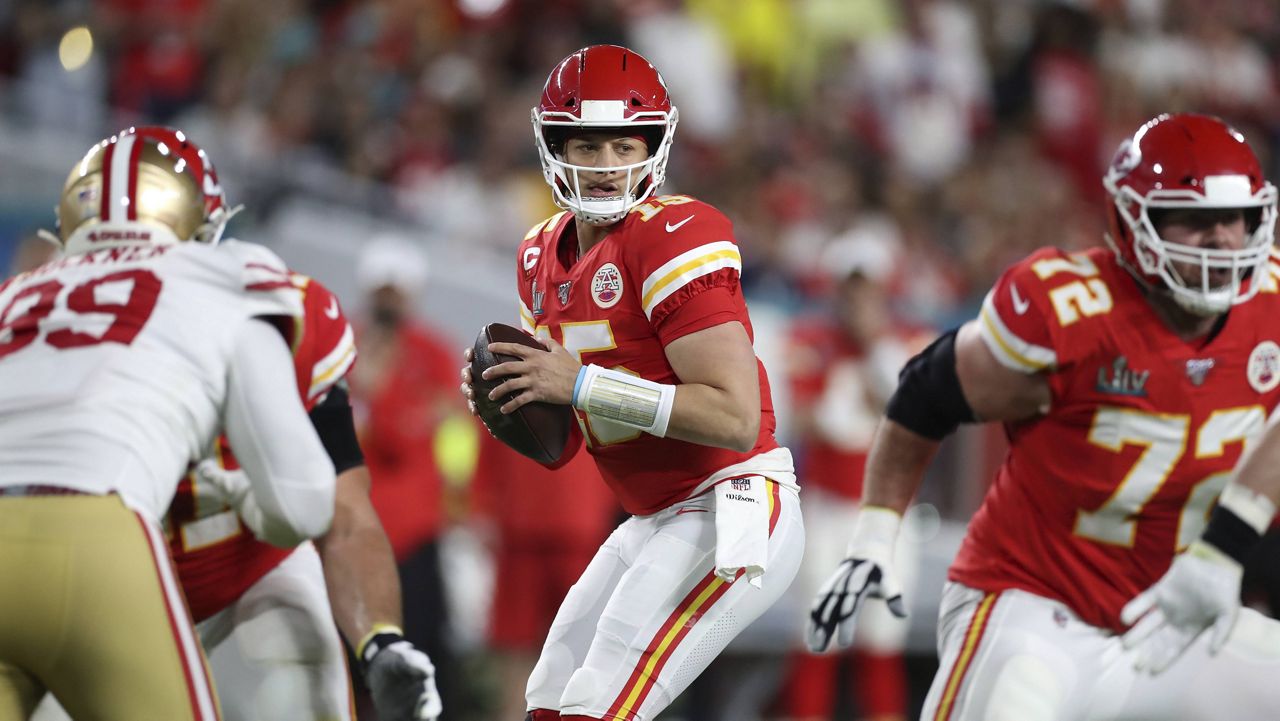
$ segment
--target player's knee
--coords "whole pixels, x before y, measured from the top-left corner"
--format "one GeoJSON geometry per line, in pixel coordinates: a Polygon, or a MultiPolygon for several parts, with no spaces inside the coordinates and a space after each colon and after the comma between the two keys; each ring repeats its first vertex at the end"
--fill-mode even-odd
{"type": "Polygon", "coordinates": [[[593,670],[588,668],[579,668],[573,672],[561,696],[560,707],[563,712],[580,710],[584,708],[589,708],[603,687],[605,680],[593,670]]]}
{"type": "Polygon", "coordinates": [[[1059,716],[1064,699],[1064,689],[1053,668],[1043,660],[1034,656],[1024,654],[1010,657],[1000,670],[993,684],[982,720],[987,721],[1055,721],[1059,716]]]}

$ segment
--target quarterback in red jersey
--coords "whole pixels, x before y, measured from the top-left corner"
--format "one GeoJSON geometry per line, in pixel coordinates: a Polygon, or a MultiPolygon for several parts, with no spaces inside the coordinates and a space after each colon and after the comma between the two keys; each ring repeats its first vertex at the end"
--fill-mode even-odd
{"type": "Polygon", "coordinates": [[[892,577],[892,542],[900,517],[941,439],[961,422],[1003,420],[1011,447],[951,569],[940,612],[939,645],[941,665],[924,707],[927,719],[986,719],[997,713],[1020,719],[1269,719],[1280,704],[1280,624],[1245,610],[1217,655],[1204,637],[1161,677],[1139,672],[1143,660],[1122,644],[1125,603],[1162,576],[1177,554],[1199,536],[1210,508],[1227,485],[1231,470],[1280,400],[1280,298],[1271,248],[1276,217],[1276,191],[1241,135],[1215,118],[1181,113],[1153,118],[1120,148],[1103,181],[1114,202],[1109,250],[1100,248],[1073,255],[1045,248],[1007,270],[987,296],[979,318],[940,339],[906,365],[868,459],[864,513],[854,528],[846,558],[817,598],[810,619],[810,644],[816,649],[848,641],[857,605],[866,597],[887,599],[891,609],[902,605],[892,577]]]}
{"type": "MultiPolygon", "coordinates": [[[[606,541],[561,606],[525,692],[533,721],[548,719],[650,719],[662,711],[742,629],[776,601],[794,578],[803,549],[803,529],[790,453],[773,439],[774,419],[766,375],[751,346],[752,331],[740,284],[741,259],[728,219],[715,208],[687,196],[659,196],[677,117],[660,74],[642,56],[618,46],[591,46],[566,57],[551,73],[532,118],[545,176],[563,212],[533,227],[519,247],[517,271],[522,327],[548,344],[549,353],[497,342],[489,348],[522,359],[486,370],[486,377],[508,376],[491,397],[515,392],[504,413],[532,401],[574,405],[581,425],[561,463],[585,445],[626,511],[632,514],[606,541]]],[[[464,367],[462,391],[472,398],[470,371],[464,367]]]]}

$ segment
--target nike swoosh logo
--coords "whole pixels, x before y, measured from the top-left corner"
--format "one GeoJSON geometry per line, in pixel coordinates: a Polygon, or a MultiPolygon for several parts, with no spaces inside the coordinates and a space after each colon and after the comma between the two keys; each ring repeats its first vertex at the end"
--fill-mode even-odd
{"type": "Polygon", "coordinates": [[[686,218],[678,223],[674,224],[667,222],[665,226],[667,232],[669,233],[673,232],[681,227],[691,220],[695,215],[691,215],[686,218]]]}
{"type": "Polygon", "coordinates": [[[1011,283],[1010,288],[1012,300],[1015,312],[1019,315],[1024,314],[1028,309],[1030,305],[1029,301],[1021,297],[1016,285],[1012,284],[1011,283]]]}
{"type": "Polygon", "coordinates": [[[704,513],[709,512],[708,509],[698,508],[682,508],[677,511],[675,515],[677,515],[688,513],[700,512],[704,513]]]}
{"type": "Polygon", "coordinates": [[[336,320],[339,316],[339,309],[336,298],[331,297],[328,305],[324,311],[325,315],[331,319],[336,320]]]}

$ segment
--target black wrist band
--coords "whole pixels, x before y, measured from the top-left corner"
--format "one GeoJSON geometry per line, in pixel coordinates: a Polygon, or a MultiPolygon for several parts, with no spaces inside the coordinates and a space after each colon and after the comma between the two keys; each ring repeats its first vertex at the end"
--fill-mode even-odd
{"type": "Polygon", "coordinates": [[[1230,557],[1243,565],[1250,551],[1260,539],[1261,535],[1239,516],[1230,510],[1220,505],[1213,510],[1208,526],[1202,537],[1203,541],[1212,545],[1230,557]]]}
{"type": "Polygon", "coordinates": [[[404,640],[404,637],[400,634],[392,632],[382,632],[374,635],[366,642],[362,651],[362,656],[359,660],[362,672],[367,672],[367,667],[378,654],[389,645],[404,640]]]}

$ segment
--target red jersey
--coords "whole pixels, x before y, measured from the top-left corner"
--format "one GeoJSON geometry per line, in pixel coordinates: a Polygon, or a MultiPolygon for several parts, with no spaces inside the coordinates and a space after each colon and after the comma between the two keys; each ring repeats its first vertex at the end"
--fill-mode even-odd
{"type": "Polygon", "coordinates": [[[458,382],[456,352],[430,328],[416,323],[403,323],[397,331],[398,352],[376,383],[366,387],[353,383],[352,392],[360,420],[358,434],[372,480],[369,498],[381,521],[398,562],[404,562],[427,543],[438,537],[444,524],[444,480],[436,456],[435,443],[442,421],[458,411],[457,392],[458,382]]]}
{"type": "MultiPolygon", "coordinates": [[[[195,621],[199,622],[225,608],[291,553],[291,549],[281,549],[259,541],[247,530],[234,510],[211,498],[209,489],[203,489],[189,473],[180,483],[166,519],[171,551],[195,621]]],[[[307,409],[312,408],[350,369],[356,357],[353,333],[334,295],[319,282],[294,273],[292,282],[303,294],[304,316],[293,335],[293,352],[298,389],[307,409]]],[[[229,469],[239,468],[224,435],[217,442],[217,458],[222,466],[229,469]]]]}
{"type": "Polygon", "coordinates": [[[800,422],[799,470],[805,486],[820,487],[853,501],[861,499],[866,458],[885,406],[896,386],[898,373],[914,351],[924,346],[924,335],[907,329],[887,333],[874,341],[869,349],[861,347],[835,320],[798,324],[790,335],[787,353],[792,406],[800,422]]]}
{"type": "MultiPolygon", "coordinates": [[[[752,329],[740,284],[741,260],[729,220],[713,207],[686,196],[661,196],[636,207],[580,259],[573,216],[565,211],[532,228],[519,248],[517,267],[522,327],[535,335],[550,335],[583,362],[626,371],[659,383],[678,385],[680,381],[666,359],[664,346],[680,337],[733,320],[742,323],[750,337],[752,329]]],[[[758,362],[762,417],[755,448],[745,453],[653,436],[627,426],[578,414],[580,429],[602,475],[628,513],[647,516],[685,498],[712,473],[778,447],[774,437],[775,420],[764,366],[758,362]]]]}
{"type": "Polygon", "coordinates": [[[471,486],[473,512],[492,519],[504,545],[535,543],[565,546],[578,546],[593,552],[613,527],[618,512],[617,503],[607,486],[603,484],[595,464],[589,457],[581,454],[553,472],[514,451],[482,430],[479,434],[481,441],[479,458],[471,486]]]}
{"type": "Polygon", "coordinates": [[[1280,304],[1274,263],[1257,297],[1232,309],[1216,333],[1192,342],[1181,341],[1158,317],[1136,282],[1107,249],[1069,255],[1056,249],[1042,249],[1006,271],[986,298],[979,319],[983,341],[1004,366],[1028,373],[1045,373],[1053,398],[1045,416],[1005,426],[1011,449],[972,522],[949,578],[986,592],[1014,588],[1064,602],[1088,623],[1121,632],[1119,613],[1125,603],[1164,574],[1176,552],[1199,536],[1211,508],[1248,441],[1258,435],[1280,396],[1280,304]]]}

